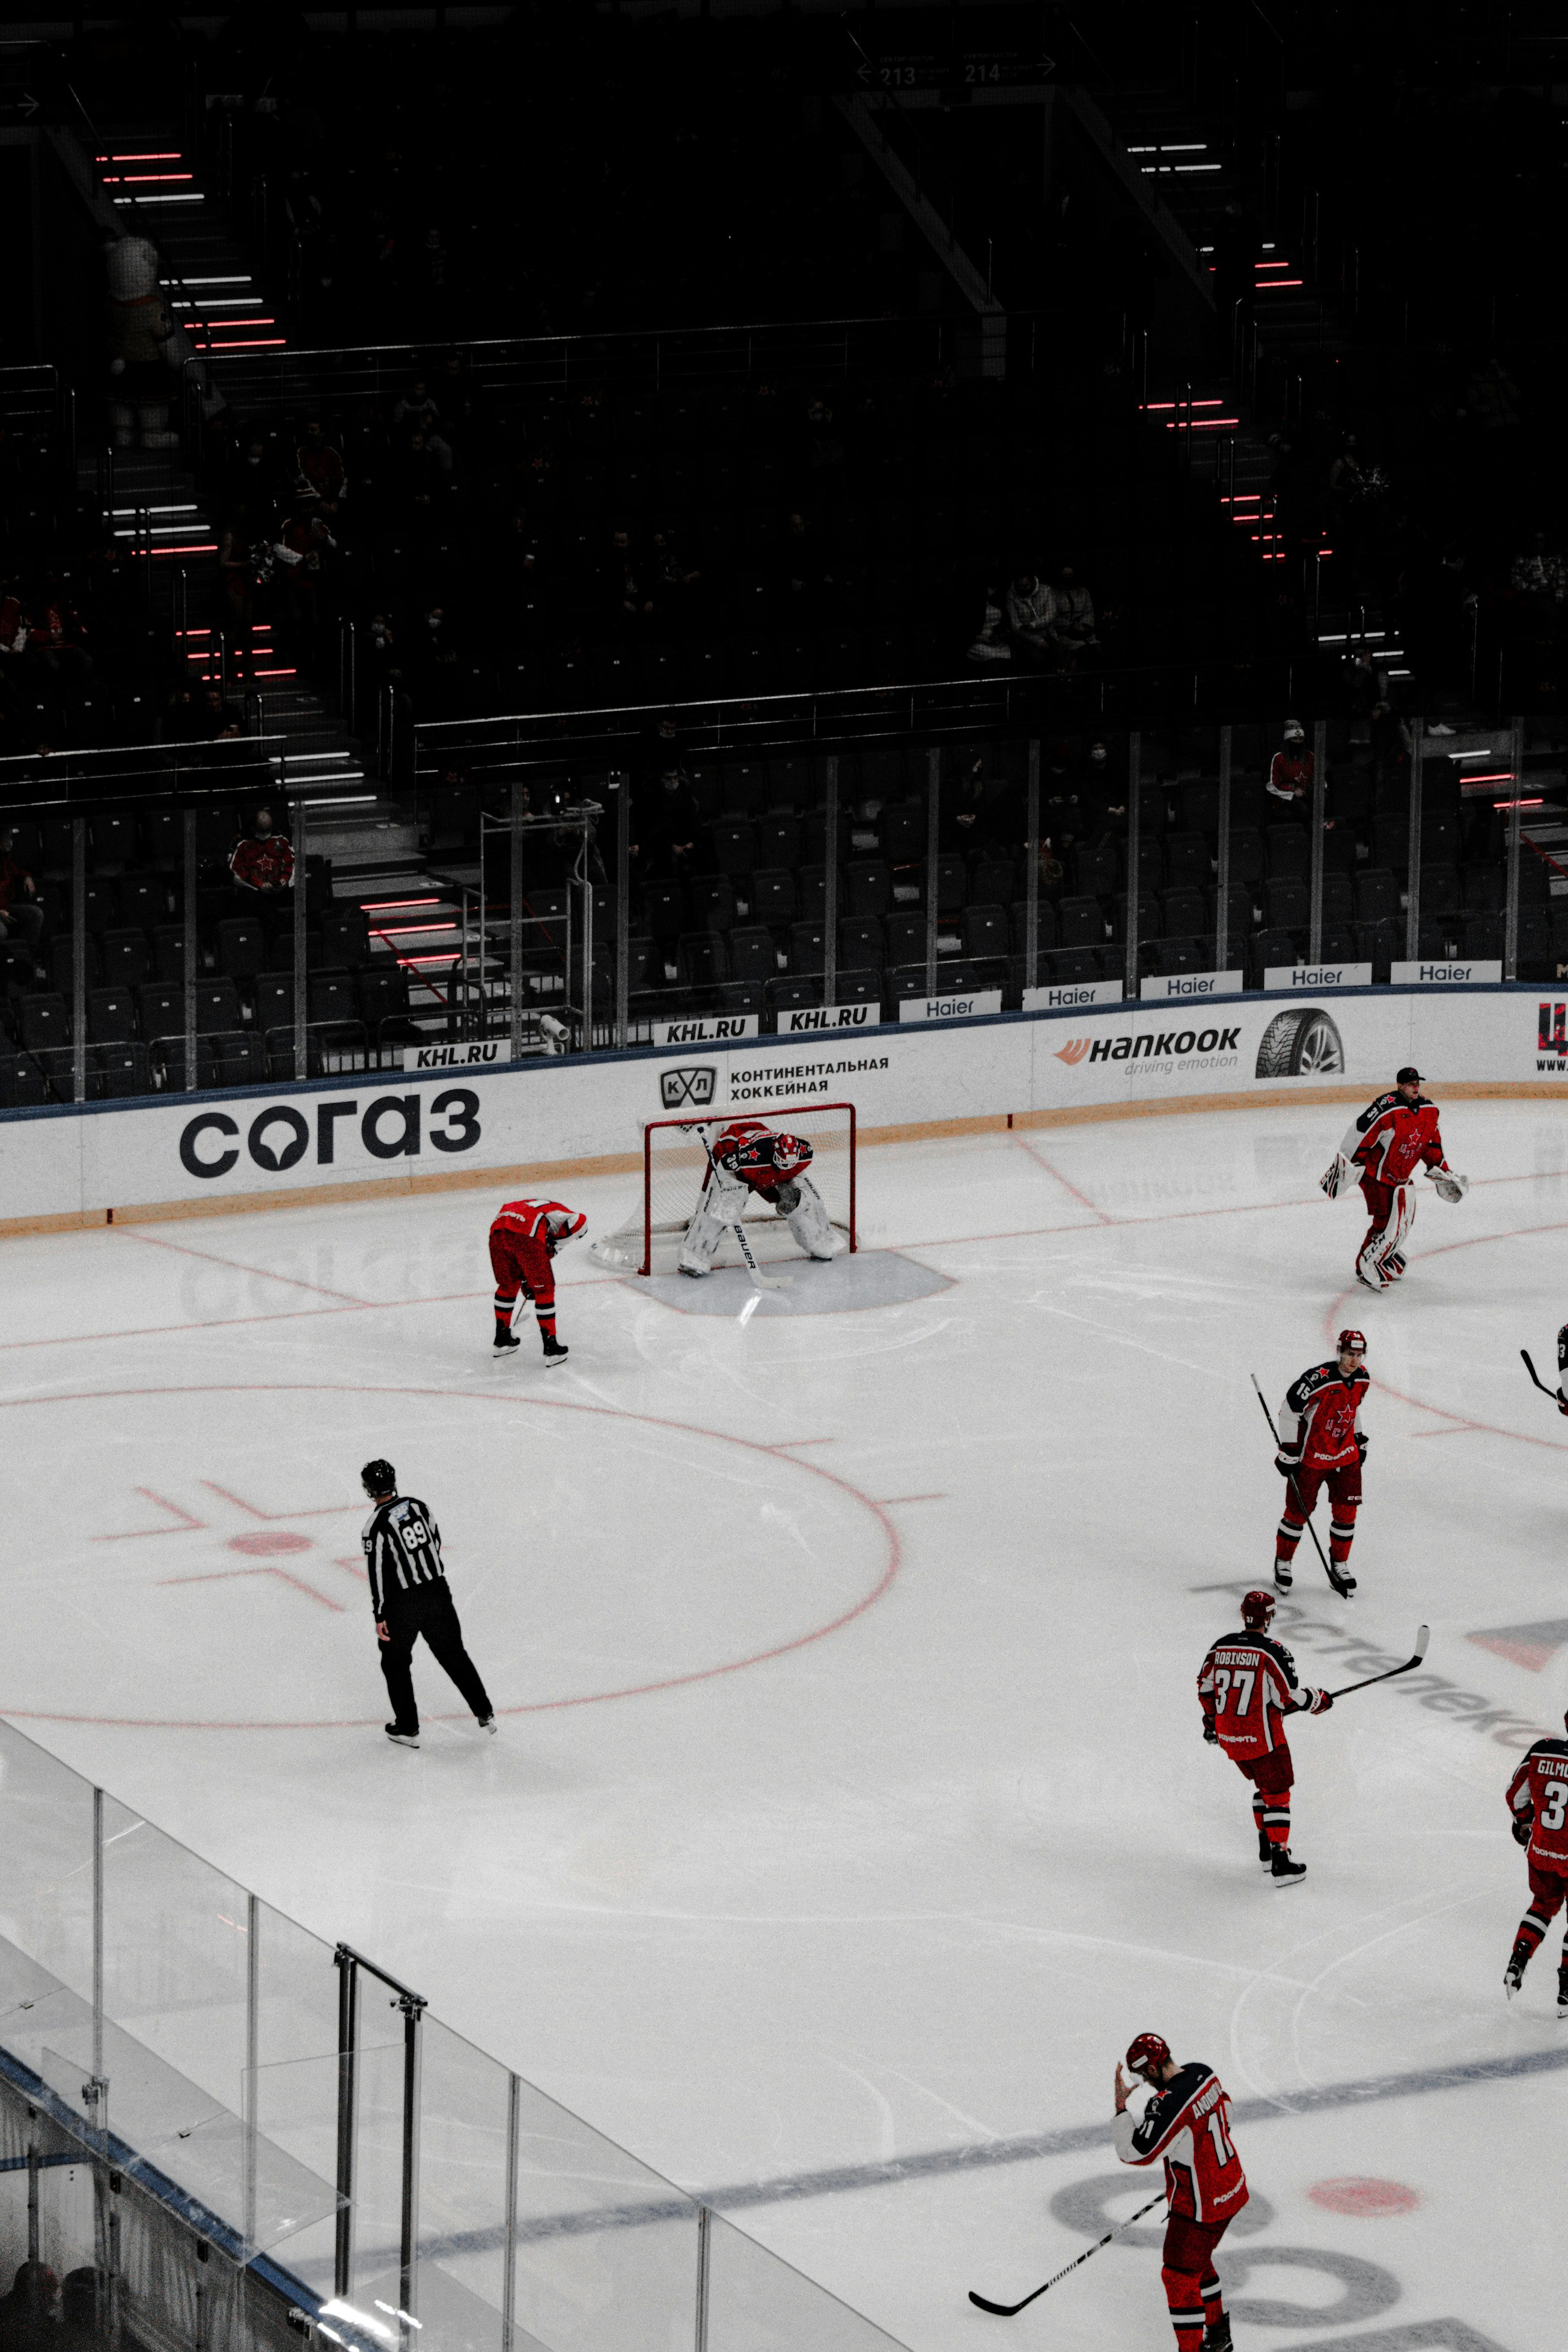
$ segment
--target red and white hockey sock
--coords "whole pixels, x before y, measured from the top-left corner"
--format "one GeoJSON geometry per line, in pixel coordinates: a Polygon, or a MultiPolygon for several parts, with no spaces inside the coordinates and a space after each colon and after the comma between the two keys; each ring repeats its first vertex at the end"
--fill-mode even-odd
{"type": "Polygon", "coordinates": [[[1287,1848],[1290,1841],[1291,1799],[1289,1790],[1271,1794],[1266,1799],[1261,1816],[1262,1829],[1271,1844],[1281,1850],[1287,1848]]]}
{"type": "Polygon", "coordinates": [[[515,1292],[507,1297],[497,1291],[494,1298],[494,1310],[497,1330],[509,1332],[517,1296],[515,1292]]]}
{"type": "Polygon", "coordinates": [[[538,1304],[536,1307],[537,1319],[541,1338],[556,1339],[556,1314],[553,1299],[549,1306],[538,1304]]]}
{"type": "MultiPolygon", "coordinates": [[[[1532,1907],[1521,1921],[1516,1938],[1516,1948],[1524,1947],[1528,1955],[1531,1957],[1542,1941],[1550,1925],[1550,1916],[1544,1916],[1532,1907]]],[[[1568,1958],[1568,1944],[1565,1944],[1565,1958],[1568,1958]]]]}
{"type": "Polygon", "coordinates": [[[1166,2266],[1163,2272],[1168,2307],[1178,2352],[1201,2352],[1206,2323],[1204,2305],[1197,2278],[1191,2273],[1176,2272],[1166,2266]]]}
{"type": "Polygon", "coordinates": [[[1204,2276],[1201,2286],[1207,2326],[1212,2327],[1224,2316],[1224,2311],[1222,2288],[1217,2273],[1211,2265],[1204,2276]]]}
{"type": "Polygon", "coordinates": [[[1300,1542],[1305,1521],[1291,1518],[1288,1511],[1278,1525],[1276,1538],[1276,1558],[1287,1564],[1292,1562],[1300,1542]]]}
{"type": "Polygon", "coordinates": [[[1331,1518],[1330,1541],[1330,1557],[1335,1565],[1343,1567],[1347,1563],[1354,1535],[1356,1515],[1354,1506],[1345,1509],[1343,1517],[1331,1518]]]}

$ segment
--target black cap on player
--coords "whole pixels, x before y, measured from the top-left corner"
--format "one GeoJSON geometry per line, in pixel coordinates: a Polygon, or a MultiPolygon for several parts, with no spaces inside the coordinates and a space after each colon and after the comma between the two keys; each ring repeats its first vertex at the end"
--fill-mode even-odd
{"type": "Polygon", "coordinates": [[[1422,1084],[1422,1074],[1413,1066],[1405,1066],[1399,1069],[1396,1075],[1396,1084],[1403,1085],[1408,1083],[1422,1084]]]}
{"type": "Polygon", "coordinates": [[[373,1498],[394,1494],[397,1487],[396,1473],[392,1465],[385,1459],[376,1458],[365,1464],[361,1473],[362,1484],[367,1494],[373,1498]]]}

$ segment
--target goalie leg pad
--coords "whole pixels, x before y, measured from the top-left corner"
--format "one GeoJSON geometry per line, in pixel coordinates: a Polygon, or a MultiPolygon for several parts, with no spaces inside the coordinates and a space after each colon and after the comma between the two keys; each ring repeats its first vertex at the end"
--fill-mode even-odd
{"type": "Polygon", "coordinates": [[[725,1181],[716,1171],[708,1180],[697,1209],[688,1225],[678,1262],[679,1269],[692,1275],[703,1275],[711,1269],[714,1257],[727,1230],[742,1219],[749,1194],[747,1188],[725,1181]]]}
{"type": "Polygon", "coordinates": [[[718,1246],[727,1228],[727,1222],[704,1202],[693,1217],[687,1228],[678,1261],[679,1270],[693,1275],[706,1275],[710,1269],[718,1246]]]}
{"type": "Polygon", "coordinates": [[[793,1239],[814,1258],[830,1259],[838,1255],[838,1242],[821,1195],[808,1178],[802,1177],[795,1181],[800,1203],[789,1213],[788,1222],[793,1239]]]}

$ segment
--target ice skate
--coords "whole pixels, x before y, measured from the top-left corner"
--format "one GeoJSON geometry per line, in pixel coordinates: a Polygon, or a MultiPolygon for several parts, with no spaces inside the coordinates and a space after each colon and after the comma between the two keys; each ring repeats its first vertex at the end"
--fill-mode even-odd
{"type": "Polygon", "coordinates": [[[1559,1969],[1557,1993],[1557,2016],[1561,2019],[1568,2018],[1568,1962],[1559,1969]]]}
{"type": "Polygon", "coordinates": [[[1274,1849],[1264,1830],[1260,1828],[1258,1832],[1259,1859],[1260,1866],[1266,1871],[1271,1870],[1274,1849]]]}
{"type": "Polygon", "coordinates": [[[1271,1859],[1271,1875],[1273,1887],[1281,1889],[1300,1885],[1307,1874],[1305,1865],[1292,1860],[1288,1847],[1280,1847],[1274,1853],[1271,1859]]]}
{"type": "Polygon", "coordinates": [[[1203,2341],[1203,2352],[1234,2352],[1229,2315],[1226,2313],[1207,2326],[1203,2341]]]}
{"type": "Polygon", "coordinates": [[[1293,1583],[1293,1567],[1291,1561],[1277,1556],[1273,1570],[1273,1581],[1277,1590],[1282,1592],[1290,1591],[1293,1583]]]}
{"type": "Polygon", "coordinates": [[[497,1354],[510,1352],[518,1349],[521,1343],[517,1335],[508,1328],[498,1326],[496,1330],[493,1344],[494,1352],[497,1354]]]}
{"type": "Polygon", "coordinates": [[[1332,1587],[1339,1597],[1347,1598],[1352,1596],[1357,1589],[1357,1580],[1348,1569],[1330,1561],[1328,1570],[1329,1578],[1332,1587]]]}
{"type": "Polygon", "coordinates": [[[554,1337],[548,1334],[543,1337],[542,1346],[544,1358],[547,1368],[552,1368],[567,1360],[570,1350],[554,1337]]]}
{"type": "Polygon", "coordinates": [[[1503,1980],[1506,1998],[1511,2000],[1521,1989],[1524,1971],[1531,1955],[1529,1950],[1523,1944],[1516,1944],[1506,1968],[1503,1980]]]}
{"type": "Polygon", "coordinates": [[[411,1731],[402,1729],[394,1723],[389,1723],[384,1726],[385,1734],[393,1744],[416,1750],[420,1745],[420,1736],[417,1730],[411,1731]]]}
{"type": "Polygon", "coordinates": [[[495,1736],[498,1728],[494,1715],[476,1717],[476,1728],[482,1734],[495,1736]]]}

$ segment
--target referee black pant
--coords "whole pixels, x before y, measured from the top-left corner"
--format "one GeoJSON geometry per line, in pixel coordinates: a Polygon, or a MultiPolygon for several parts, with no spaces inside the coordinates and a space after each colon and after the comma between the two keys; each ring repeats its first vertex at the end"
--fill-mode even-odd
{"type": "Polygon", "coordinates": [[[445,1579],[399,1593],[386,1610],[387,1639],[380,1643],[381,1663],[391,1699],[394,1721],[399,1730],[413,1733],[420,1727],[411,1669],[413,1648],[421,1636],[476,1717],[487,1717],[494,1712],[481,1678],[465,1647],[459,1619],[445,1579]]]}

